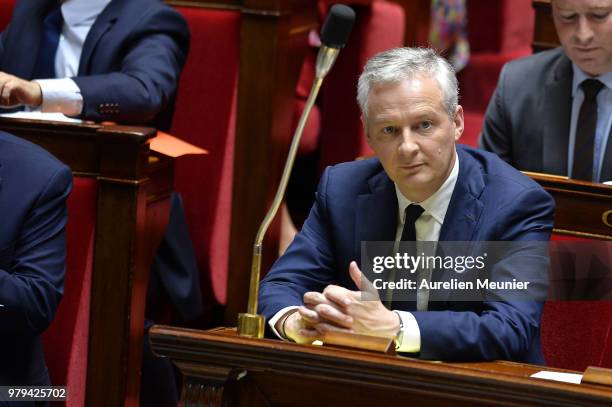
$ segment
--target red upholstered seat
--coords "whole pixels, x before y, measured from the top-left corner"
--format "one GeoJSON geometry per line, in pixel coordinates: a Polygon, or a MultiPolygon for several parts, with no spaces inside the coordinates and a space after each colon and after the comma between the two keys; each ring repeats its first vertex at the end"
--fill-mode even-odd
{"type": "Polygon", "coordinates": [[[66,406],[84,406],[87,371],[88,344],[94,236],[96,217],[96,193],[97,183],[95,179],[74,177],[73,190],[68,200],[68,221],[66,229],[67,241],[66,275],[64,286],[64,294],[53,322],[43,335],[43,343],[46,361],[53,386],[67,386],[69,396],[66,406]]]}
{"type": "Polygon", "coordinates": [[[189,54],[179,85],[173,124],[171,131],[173,135],[208,150],[210,154],[206,156],[188,156],[179,158],[176,163],[175,182],[176,190],[182,194],[186,215],[200,270],[204,302],[224,304],[226,300],[230,226],[237,81],[239,61],[240,11],[216,10],[186,6],[176,8],[187,19],[191,33],[191,42],[189,54]]]}
{"type": "Polygon", "coordinates": [[[470,120],[466,120],[465,136],[459,142],[476,147],[478,137],[481,131],[484,116],[487,106],[496,86],[501,69],[506,62],[531,54],[531,43],[534,27],[534,13],[531,0],[501,0],[497,1],[467,1],[467,28],[471,54],[469,63],[458,75],[460,86],[460,102],[470,120]],[[480,120],[475,119],[480,116],[480,120]]]}
{"type": "MultiPolygon", "coordinates": [[[[541,337],[544,354],[547,365],[555,367],[583,371],[588,366],[596,366],[612,368],[612,301],[598,301],[594,300],[584,301],[566,301],[552,300],[545,303],[541,326],[541,337]]],[[[553,234],[552,240],[566,242],[577,241],[588,242],[589,239],[563,235],[553,234]]],[[[551,258],[552,272],[556,273],[559,269],[558,261],[568,261],[565,259],[555,258],[551,251],[551,258]]],[[[606,247],[600,243],[581,247],[606,247]]],[[[565,244],[564,251],[572,250],[572,246],[565,244]]],[[[585,270],[573,270],[575,274],[585,270]]]]}
{"type": "Polygon", "coordinates": [[[370,5],[361,6],[348,2],[357,11],[357,19],[348,44],[340,54],[321,91],[321,103],[320,162],[321,168],[341,162],[353,160],[357,157],[372,153],[366,142],[356,97],[357,80],[367,60],[378,52],[403,45],[405,16],[402,7],[397,4],[382,0],[373,0],[370,5]]]}
{"type": "MultiPolygon", "coordinates": [[[[310,154],[319,147],[321,168],[371,153],[365,141],[359,110],[356,100],[356,92],[357,80],[367,60],[375,54],[384,50],[402,45],[404,33],[404,10],[397,4],[382,0],[356,0],[346,3],[356,11],[357,18],[347,46],[341,51],[337,61],[323,84],[318,103],[308,121],[301,143],[299,154],[310,154]]],[[[296,93],[297,97],[294,122],[296,124],[313,80],[316,55],[318,48],[313,47],[312,52],[307,56],[301,74],[296,93]]],[[[320,20],[323,21],[329,8],[336,1],[319,1],[320,20]]]]}
{"type": "Polygon", "coordinates": [[[612,301],[547,301],[544,308],[541,337],[544,354],[548,366],[583,371],[589,366],[596,366],[612,368],[612,301]]]}

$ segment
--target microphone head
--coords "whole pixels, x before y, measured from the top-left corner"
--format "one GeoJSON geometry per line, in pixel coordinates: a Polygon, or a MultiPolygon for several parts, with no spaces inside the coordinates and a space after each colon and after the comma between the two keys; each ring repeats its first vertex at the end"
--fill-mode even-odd
{"type": "Polygon", "coordinates": [[[348,41],[355,19],[355,12],[348,6],[340,4],[335,4],[330,9],[321,31],[321,42],[327,47],[340,49],[344,47],[348,41]]]}

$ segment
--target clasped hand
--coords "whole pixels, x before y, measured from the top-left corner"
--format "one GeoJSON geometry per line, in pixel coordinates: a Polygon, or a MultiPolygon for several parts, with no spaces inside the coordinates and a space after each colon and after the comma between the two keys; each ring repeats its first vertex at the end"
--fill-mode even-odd
{"type": "Polygon", "coordinates": [[[300,307],[283,322],[284,332],[287,337],[299,343],[308,343],[321,338],[327,331],[337,331],[350,332],[389,337],[394,336],[399,330],[399,316],[385,307],[380,300],[377,291],[362,273],[355,262],[351,262],[349,266],[349,275],[358,287],[358,291],[352,291],[336,285],[328,285],[322,293],[314,292],[308,292],[303,295],[304,305],[300,307]]]}
{"type": "Polygon", "coordinates": [[[40,106],[42,103],[42,91],[40,86],[37,82],[24,80],[15,76],[0,71],[0,107],[7,108],[11,108],[24,105],[29,106],[40,106]]]}

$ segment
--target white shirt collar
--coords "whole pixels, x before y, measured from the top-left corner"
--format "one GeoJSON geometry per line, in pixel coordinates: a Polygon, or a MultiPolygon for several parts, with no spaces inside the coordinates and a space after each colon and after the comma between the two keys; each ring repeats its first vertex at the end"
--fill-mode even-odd
{"type": "Polygon", "coordinates": [[[596,77],[592,77],[587,74],[582,70],[574,63],[572,63],[573,69],[572,97],[575,97],[577,92],[578,88],[583,81],[587,79],[597,79],[601,81],[608,89],[612,90],[612,71],[602,75],[596,77]]]}
{"type": "MultiPolygon", "coordinates": [[[[448,177],[438,190],[428,198],[418,204],[424,209],[424,214],[427,214],[433,217],[440,225],[443,224],[446,213],[457,181],[459,170],[459,159],[455,150],[455,162],[452,170],[448,177]]],[[[415,203],[406,198],[399,189],[398,185],[394,183],[398,203],[399,217],[398,217],[403,225],[404,222],[405,210],[408,205],[415,203]]]]}
{"type": "Polygon", "coordinates": [[[62,3],[61,8],[64,23],[69,26],[75,26],[90,20],[95,20],[98,16],[110,2],[112,0],[67,0],[62,3]]]}

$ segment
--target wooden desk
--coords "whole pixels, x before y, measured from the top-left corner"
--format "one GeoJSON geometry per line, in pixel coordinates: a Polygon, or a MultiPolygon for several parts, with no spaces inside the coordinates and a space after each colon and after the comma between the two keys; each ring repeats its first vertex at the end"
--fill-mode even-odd
{"type": "Polygon", "coordinates": [[[74,176],[95,178],[97,182],[97,203],[92,284],[86,399],[86,406],[103,406],[138,405],[145,301],[150,265],[167,223],[170,194],[173,182],[173,160],[150,153],[148,141],[156,134],[154,129],[138,127],[112,126],[93,124],[72,124],[0,118],[0,129],[29,140],[45,148],[72,169],[74,176]]]}
{"type": "Polygon", "coordinates": [[[554,228],[555,233],[579,237],[608,240],[612,240],[612,186],[603,184],[572,180],[565,177],[543,174],[524,172],[530,177],[536,181],[555,198],[556,208],[554,228]]]}
{"type": "Polygon", "coordinates": [[[500,361],[496,362],[451,364],[418,360],[351,350],[306,346],[265,339],[261,340],[238,337],[232,329],[221,328],[208,331],[201,331],[155,326],[149,331],[154,352],[169,357],[184,373],[183,394],[183,406],[222,405],[223,400],[230,405],[266,406],[275,405],[291,406],[334,405],[368,406],[439,405],[467,406],[480,405],[612,405],[612,388],[593,385],[576,385],[530,378],[531,374],[544,369],[539,366],[500,361]]]}

